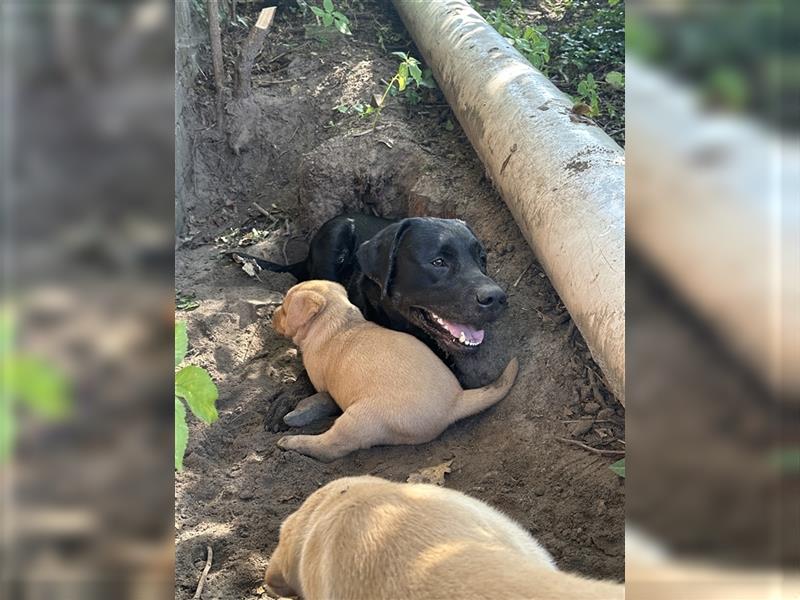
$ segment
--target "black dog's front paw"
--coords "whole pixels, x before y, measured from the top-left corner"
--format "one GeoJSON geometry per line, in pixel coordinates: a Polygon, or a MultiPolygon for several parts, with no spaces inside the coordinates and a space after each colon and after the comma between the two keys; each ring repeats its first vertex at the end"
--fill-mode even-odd
{"type": "Polygon", "coordinates": [[[274,398],[271,402],[265,418],[265,423],[264,427],[266,431],[275,433],[288,430],[289,426],[284,421],[284,417],[293,410],[297,402],[296,398],[289,394],[283,393],[274,398]]]}

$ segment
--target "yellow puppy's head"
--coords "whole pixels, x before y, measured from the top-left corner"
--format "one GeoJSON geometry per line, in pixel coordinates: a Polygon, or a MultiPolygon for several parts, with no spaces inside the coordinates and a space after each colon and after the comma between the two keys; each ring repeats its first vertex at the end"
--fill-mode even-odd
{"type": "Polygon", "coordinates": [[[333,484],[328,484],[311,494],[303,503],[298,510],[291,514],[281,525],[278,545],[269,560],[264,579],[266,587],[275,595],[279,597],[302,595],[303,593],[299,577],[299,569],[304,543],[316,509],[323,503],[330,499],[334,489],[333,484]]]}
{"type": "Polygon", "coordinates": [[[331,300],[347,300],[346,292],[343,286],[334,282],[322,280],[311,280],[293,286],[287,293],[282,304],[275,312],[273,316],[273,327],[278,334],[288,337],[293,338],[311,323],[323,310],[331,300]]]}

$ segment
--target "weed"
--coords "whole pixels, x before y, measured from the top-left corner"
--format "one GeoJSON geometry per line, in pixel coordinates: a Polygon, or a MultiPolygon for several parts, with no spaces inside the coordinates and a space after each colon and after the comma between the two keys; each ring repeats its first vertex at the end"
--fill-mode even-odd
{"type": "Polygon", "coordinates": [[[546,26],[540,25],[525,25],[521,23],[518,0],[507,0],[500,3],[498,8],[491,10],[485,17],[488,23],[492,26],[507,40],[537,69],[542,69],[550,60],[549,50],[550,46],[549,41],[545,36],[546,26]]]}
{"type": "Polygon", "coordinates": [[[594,117],[600,115],[598,88],[593,75],[590,73],[578,83],[577,90],[577,94],[574,99],[578,108],[583,108],[578,105],[583,105],[588,106],[588,110],[578,111],[582,114],[587,114],[587,116],[594,117]]]}
{"type": "Polygon", "coordinates": [[[609,468],[620,477],[624,478],[626,477],[625,468],[625,458],[619,460],[612,464],[609,468]]]}
{"type": "Polygon", "coordinates": [[[194,293],[183,294],[179,292],[176,292],[176,309],[178,310],[189,311],[194,310],[200,306],[200,302],[196,298],[194,293]]]}
{"type": "Polygon", "coordinates": [[[385,104],[387,96],[391,93],[393,95],[404,92],[407,88],[414,91],[414,98],[418,104],[421,99],[418,93],[419,88],[424,87],[436,87],[429,72],[423,73],[418,60],[404,52],[393,52],[392,54],[402,60],[395,74],[388,83],[382,95],[376,102],[375,115],[373,123],[373,129],[376,127],[382,110],[385,104]],[[414,88],[408,88],[409,84],[413,84],[414,88]]]}
{"type": "MultiPolygon", "coordinates": [[[[181,471],[183,467],[183,459],[188,442],[188,427],[186,421],[186,410],[184,402],[188,405],[192,413],[199,419],[209,425],[219,418],[215,404],[218,397],[218,390],[207,371],[200,367],[192,365],[186,365],[176,372],[174,388],[175,402],[175,470],[181,471]]],[[[175,327],[175,367],[178,368],[184,360],[188,349],[188,338],[186,325],[185,321],[177,321],[175,327]]]]}
{"type": "Polygon", "coordinates": [[[73,402],[68,383],[64,375],[48,362],[38,357],[18,353],[13,350],[14,342],[13,319],[10,311],[5,310],[0,316],[0,392],[0,460],[4,460],[11,452],[16,438],[16,418],[18,408],[23,407],[38,417],[51,421],[62,421],[72,410],[73,402]]]}
{"type": "Polygon", "coordinates": [[[336,10],[333,4],[332,0],[323,0],[323,4],[322,8],[314,6],[308,6],[317,19],[317,23],[322,25],[327,28],[332,26],[341,33],[345,35],[352,35],[349,26],[349,19],[342,13],[336,10]]]}

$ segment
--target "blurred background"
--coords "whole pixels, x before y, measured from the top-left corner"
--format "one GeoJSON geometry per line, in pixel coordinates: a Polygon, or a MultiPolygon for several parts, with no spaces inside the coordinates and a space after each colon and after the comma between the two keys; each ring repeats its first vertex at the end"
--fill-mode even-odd
{"type": "Polygon", "coordinates": [[[2,185],[2,285],[0,292],[2,355],[0,498],[0,598],[169,598],[172,591],[173,551],[173,411],[168,394],[172,385],[174,153],[173,6],[166,2],[27,2],[14,0],[0,4],[2,185]]]}
{"type": "Polygon", "coordinates": [[[626,486],[629,536],[626,557],[629,598],[797,598],[800,560],[800,158],[798,138],[800,87],[797,4],[789,2],[651,2],[629,2],[626,8],[626,230],[628,245],[626,288],[628,464],[626,486]]]}
{"type": "MultiPolygon", "coordinates": [[[[0,399],[0,598],[169,597],[172,589],[173,487],[173,413],[168,396],[172,380],[175,121],[173,4],[156,0],[118,3],[86,0],[71,2],[2,2],[0,26],[0,130],[2,175],[0,325],[2,376],[0,399]]],[[[796,598],[800,563],[800,161],[800,60],[798,7],[789,0],[690,2],[627,2],[626,132],[628,231],[627,501],[631,533],[627,550],[629,598],[796,598]]],[[[204,39],[187,39],[178,44],[181,59],[191,60],[191,47],[204,39]]]]}

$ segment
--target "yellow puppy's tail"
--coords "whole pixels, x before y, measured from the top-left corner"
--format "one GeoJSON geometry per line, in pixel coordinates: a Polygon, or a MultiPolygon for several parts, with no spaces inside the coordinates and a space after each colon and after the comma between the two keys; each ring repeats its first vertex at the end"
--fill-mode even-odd
{"type": "Polygon", "coordinates": [[[454,408],[454,420],[458,420],[482,411],[496,403],[507,395],[514,383],[518,373],[519,365],[516,356],[508,364],[499,378],[487,386],[463,391],[454,408]]]}

